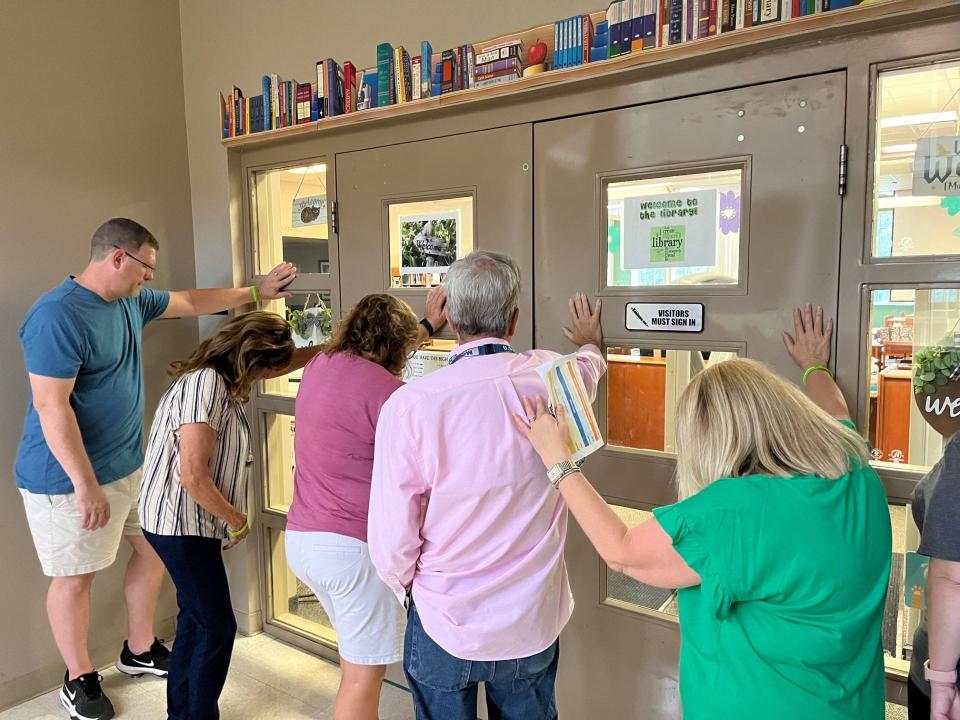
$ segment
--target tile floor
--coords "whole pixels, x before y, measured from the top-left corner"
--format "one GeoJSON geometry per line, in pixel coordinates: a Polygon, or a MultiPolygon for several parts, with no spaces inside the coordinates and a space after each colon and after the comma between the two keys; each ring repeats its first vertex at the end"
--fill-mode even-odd
{"type": "MultiPolygon", "coordinates": [[[[221,714],[224,720],[327,720],[332,717],[332,706],[340,676],[337,666],[266,635],[261,634],[251,637],[238,637],[227,683],[220,701],[221,714]]],[[[118,720],[162,720],[166,717],[165,681],[147,676],[132,680],[111,668],[103,672],[104,688],[116,708],[118,720]]],[[[59,689],[0,713],[0,720],[66,720],[67,716],[58,699],[59,689]]],[[[414,720],[409,693],[386,684],[381,697],[380,714],[381,720],[414,720]]]]}
{"type": "MultiPolygon", "coordinates": [[[[238,637],[227,683],[220,703],[223,720],[329,720],[332,716],[332,704],[341,675],[337,666],[264,634],[251,637],[238,637]]],[[[133,680],[111,668],[103,672],[105,689],[116,707],[118,720],[165,720],[165,681],[147,676],[133,680]]],[[[59,689],[0,713],[0,720],[66,720],[66,714],[58,701],[59,689]]],[[[408,692],[386,684],[381,699],[380,714],[381,720],[413,720],[414,716],[408,692]]],[[[887,703],[886,720],[907,720],[906,708],[887,703]]]]}

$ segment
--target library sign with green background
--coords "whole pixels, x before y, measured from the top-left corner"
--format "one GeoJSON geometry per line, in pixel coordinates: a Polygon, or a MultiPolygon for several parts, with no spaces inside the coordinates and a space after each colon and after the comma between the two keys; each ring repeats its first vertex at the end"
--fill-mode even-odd
{"type": "Polygon", "coordinates": [[[672,267],[709,267],[715,264],[719,218],[718,213],[718,194],[716,190],[703,190],[625,198],[624,205],[622,266],[623,270],[672,267]]]}

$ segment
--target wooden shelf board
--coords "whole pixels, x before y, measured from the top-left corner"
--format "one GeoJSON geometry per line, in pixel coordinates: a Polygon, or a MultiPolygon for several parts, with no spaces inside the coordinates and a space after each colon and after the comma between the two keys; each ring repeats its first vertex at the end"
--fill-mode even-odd
{"type": "MultiPolygon", "coordinates": [[[[449,107],[526,92],[535,89],[561,85],[614,74],[648,65],[700,58],[722,52],[737,50],[753,51],[765,45],[788,41],[821,39],[825,36],[842,37],[846,32],[880,19],[901,16],[906,20],[927,12],[952,8],[960,15],[960,4],[955,0],[878,0],[872,3],[739,30],[704,39],[644,51],[564,69],[551,71],[490,87],[475,88],[390,106],[359,111],[285,128],[231,138],[223,139],[222,144],[229,148],[263,144],[349,125],[355,125],[425,112],[440,107],[449,107]]],[[[550,31],[549,45],[552,45],[552,23],[527,30],[476,43],[480,47],[513,37],[537,36],[547,42],[543,32],[550,31]]],[[[602,11],[590,15],[602,16],[602,11]]]]}

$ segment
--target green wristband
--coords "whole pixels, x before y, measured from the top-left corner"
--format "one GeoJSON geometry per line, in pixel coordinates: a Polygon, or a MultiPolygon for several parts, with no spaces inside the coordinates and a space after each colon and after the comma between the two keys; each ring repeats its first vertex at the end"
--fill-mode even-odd
{"type": "Polygon", "coordinates": [[[256,285],[250,286],[250,291],[252,299],[252,302],[256,303],[260,303],[260,296],[256,285]]]}
{"type": "Polygon", "coordinates": [[[826,372],[833,379],[833,373],[826,365],[820,364],[814,364],[805,369],[803,373],[802,380],[803,385],[806,386],[808,382],[809,377],[813,372],[820,371],[826,372]]]}
{"type": "Polygon", "coordinates": [[[238,537],[248,530],[248,522],[245,522],[239,529],[235,531],[227,529],[228,534],[230,538],[236,538],[238,537]]]}

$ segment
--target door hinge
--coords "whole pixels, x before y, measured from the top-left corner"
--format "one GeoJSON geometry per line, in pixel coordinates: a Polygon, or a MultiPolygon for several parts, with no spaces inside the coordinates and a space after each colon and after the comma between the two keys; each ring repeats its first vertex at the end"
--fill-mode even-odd
{"type": "Polygon", "coordinates": [[[334,234],[338,234],[338,206],[336,201],[332,201],[330,204],[330,219],[329,228],[334,234]]]}
{"type": "Polygon", "coordinates": [[[848,146],[845,144],[841,144],[840,148],[839,161],[838,192],[840,196],[845,196],[847,187],[848,155],[848,146]]]}

